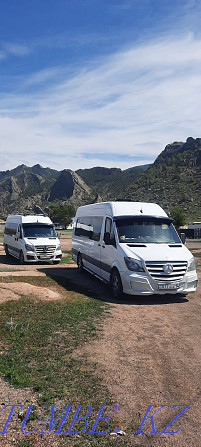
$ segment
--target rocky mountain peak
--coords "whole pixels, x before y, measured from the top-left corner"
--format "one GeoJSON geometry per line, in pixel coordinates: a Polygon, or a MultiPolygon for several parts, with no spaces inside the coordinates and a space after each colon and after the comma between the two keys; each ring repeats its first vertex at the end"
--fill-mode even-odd
{"type": "Polygon", "coordinates": [[[23,213],[25,209],[28,212],[35,212],[36,206],[42,209],[47,206],[47,202],[57,199],[72,203],[76,206],[93,200],[93,197],[90,198],[91,190],[77,174],[70,170],[66,169],[60,172],[49,168],[44,168],[39,164],[37,164],[32,167],[28,167],[25,165],[20,165],[10,171],[2,171],[0,174],[0,193],[1,197],[0,206],[0,215],[6,217],[8,213],[23,213]]]}
{"type": "Polygon", "coordinates": [[[54,201],[55,199],[64,200],[71,199],[77,202],[78,197],[82,198],[80,197],[86,196],[90,194],[90,189],[78,175],[74,172],[67,169],[64,169],[60,174],[57,180],[52,187],[49,196],[48,200],[50,201],[54,201]]]}
{"type": "Polygon", "coordinates": [[[154,164],[159,164],[164,162],[167,158],[176,157],[180,154],[181,156],[185,152],[186,156],[191,157],[198,157],[198,159],[200,159],[201,153],[201,138],[197,138],[195,139],[191,137],[188,137],[186,141],[187,142],[175,142],[168,144],[165,148],[159,155],[155,161],[154,164]]]}

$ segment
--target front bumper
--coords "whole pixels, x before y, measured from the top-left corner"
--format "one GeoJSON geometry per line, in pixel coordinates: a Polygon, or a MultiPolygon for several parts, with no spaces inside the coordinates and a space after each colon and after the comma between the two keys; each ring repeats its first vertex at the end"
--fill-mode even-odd
{"type": "Polygon", "coordinates": [[[49,255],[50,254],[44,255],[37,255],[36,252],[30,251],[24,254],[25,263],[26,262],[42,262],[57,261],[61,260],[62,256],[62,251],[60,250],[56,250],[53,254],[49,255]]]}
{"type": "Polygon", "coordinates": [[[145,274],[139,274],[133,273],[129,272],[121,272],[121,276],[124,294],[125,293],[132,295],[151,295],[156,294],[160,295],[169,294],[187,294],[196,291],[198,282],[198,278],[196,272],[191,272],[178,281],[164,281],[163,284],[168,284],[166,289],[159,289],[159,284],[162,284],[162,281],[155,281],[152,277],[145,274]],[[170,286],[172,288],[167,288],[170,286]]]}

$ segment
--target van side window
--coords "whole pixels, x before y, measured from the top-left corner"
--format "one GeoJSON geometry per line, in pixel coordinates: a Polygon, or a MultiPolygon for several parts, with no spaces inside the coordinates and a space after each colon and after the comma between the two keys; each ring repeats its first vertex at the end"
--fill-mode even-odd
{"type": "Polygon", "coordinates": [[[112,221],[110,218],[106,218],[105,225],[105,232],[111,233],[112,221]]]}
{"type": "Polygon", "coordinates": [[[22,229],[20,223],[18,226],[18,230],[17,230],[19,233],[19,237],[21,240],[22,236],[22,229]]]}
{"type": "Polygon", "coordinates": [[[16,235],[17,228],[17,224],[16,223],[8,222],[7,222],[5,228],[4,233],[11,236],[14,235],[16,235]]]}
{"type": "Polygon", "coordinates": [[[95,241],[99,241],[100,239],[101,230],[102,226],[103,218],[101,217],[92,217],[92,226],[93,228],[92,235],[91,239],[95,241]]]}
{"type": "Polygon", "coordinates": [[[115,238],[113,226],[112,219],[107,217],[106,216],[105,225],[105,233],[108,233],[109,235],[110,241],[113,241],[115,244],[115,238]]]}
{"type": "Polygon", "coordinates": [[[89,223],[86,218],[82,217],[77,219],[75,231],[75,235],[85,237],[90,238],[90,235],[92,231],[91,227],[89,223]]]}
{"type": "Polygon", "coordinates": [[[100,236],[102,225],[103,218],[101,217],[87,216],[89,217],[81,217],[77,219],[75,230],[75,235],[78,236],[85,237],[95,241],[99,241],[100,240],[100,236]]]}

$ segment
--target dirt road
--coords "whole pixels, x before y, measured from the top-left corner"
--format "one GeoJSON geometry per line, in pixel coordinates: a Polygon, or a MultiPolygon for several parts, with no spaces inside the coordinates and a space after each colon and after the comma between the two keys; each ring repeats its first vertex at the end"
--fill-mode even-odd
{"type": "MultiPolygon", "coordinates": [[[[126,432],[130,431],[131,445],[140,446],[197,447],[201,445],[201,433],[200,429],[201,411],[201,290],[199,285],[197,292],[184,298],[170,296],[138,298],[127,297],[123,300],[116,302],[112,299],[108,288],[88,274],[79,275],[75,266],[63,266],[34,265],[21,268],[44,275],[55,274],[67,277],[72,281],[89,289],[111,304],[111,314],[103,323],[103,331],[101,337],[93,342],[84,346],[81,351],[76,353],[77,356],[87,355],[89,361],[97,363],[97,372],[109,389],[113,397],[113,402],[118,408],[117,416],[120,428],[126,432]],[[147,409],[147,405],[155,405],[149,415],[158,410],[161,405],[167,405],[154,417],[155,429],[150,418],[144,423],[141,434],[134,434],[139,428],[147,409]],[[185,411],[166,431],[178,433],[161,433],[165,428],[184,407],[171,408],[175,405],[190,405],[185,411]]],[[[3,253],[0,257],[0,267],[7,266],[3,253]]],[[[199,278],[201,285],[201,264],[200,259],[197,266],[199,278]]],[[[192,243],[194,248],[201,249],[201,244],[192,243]]],[[[70,246],[70,240],[65,242],[70,246]]]]}
{"type": "MultiPolygon", "coordinates": [[[[155,405],[147,416],[151,415],[162,405],[167,405],[154,417],[155,425],[155,430],[150,419],[145,422],[142,428],[143,433],[133,436],[133,445],[146,446],[175,446],[182,447],[193,446],[197,447],[201,445],[201,433],[200,429],[201,415],[201,290],[199,285],[197,292],[185,298],[173,298],[170,294],[163,297],[129,298],[125,301],[112,304],[111,317],[105,320],[102,337],[84,348],[81,354],[85,353],[90,360],[96,362],[99,375],[103,378],[114,398],[114,404],[117,404],[120,423],[123,430],[128,431],[130,423],[136,422],[132,432],[137,432],[149,405],[155,405]],[[175,405],[190,405],[187,409],[169,428],[166,432],[175,432],[179,429],[178,433],[173,434],[161,433],[165,428],[184,407],[171,408],[175,405]],[[158,433],[150,434],[153,430],[158,433]]],[[[197,263],[197,269],[200,283],[201,285],[201,264],[197,263]]],[[[201,246],[194,244],[193,246],[200,250],[201,246]]]]}
{"type": "Polygon", "coordinates": [[[146,435],[138,435],[136,441],[139,445],[168,446],[201,446],[200,424],[201,416],[201,367],[201,338],[200,334],[201,320],[201,298],[200,291],[186,299],[158,298],[132,299],[127,302],[114,304],[111,313],[113,318],[105,320],[103,335],[100,339],[85,347],[84,351],[91,360],[97,362],[99,373],[114,397],[114,402],[118,407],[118,413],[122,422],[121,428],[126,431],[131,421],[137,421],[137,432],[148,405],[155,405],[155,411],[161,405],[168,405],[155,418],[156,431],[161,433],[174,416],[176,411],[171,411],[172,405],[190,405],[189,409],[174,423],[168,431],[176,431],[180,425],[180,431],[176,434],[152,434],[148,440],[147,436],[152,430],[151,421],[144,423],[143,431],[146,435]]]}

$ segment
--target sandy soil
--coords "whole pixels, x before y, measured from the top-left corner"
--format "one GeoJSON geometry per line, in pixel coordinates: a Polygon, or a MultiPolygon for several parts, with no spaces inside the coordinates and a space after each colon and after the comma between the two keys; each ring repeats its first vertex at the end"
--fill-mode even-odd
{"type": "Polygon", "coordinates": [[[4,301],[5,301],[5,295],[8,296],[8,292],[9,292],[9,299],[17,299],[21,297],[22,294],[26,296],[27,295],[34,297],[35,299],[44,300],[57,300],[62,298],[60,294],[54,291],[49,288],[43,287],[39,287],[26,283],[20,282],[16,282],[14,283],[0,283],[0,303],[4,301]],[[11,295],[13,297],[11,298],[10,297],[11,295]]]}
{"type": "MultiPolygon", "coordinates": [[[[20,272],[1,272],[2,276],[17,274],[45,275],[54,274],[63,276],[78,284],[85,286],[105,301],[111,304],[110,316],[104,320],[102,334],[100,338],[86,345],[76,352],[76,356],[87,355],[88,361],[97,363],[97,373],[103,380],[113,397],[113,402],[118,408],[118,419],[120,428],[128,432],[130,425],[134,420],[133,436],[129,437],[131,445],[144,447],[148,446],[181,447],[193,446],[197,447],[201,445],[200,421],[201,417],[201,328],[201,290],[199,285],[197,292],[184,298],[167,295],[163,297],[135,298],[129,297],[117,302],[112,298],[109,289],[89,274],[79,275],[75,266],[53,266],[40,264],[22,266],[20,272]],[[142,429],[143,433],[134,435],[138,430],[148,405],[155,405],[154,412],[162,405],[167,405],[155,417],[155,428],[157,433],[151,434],[152,428],[150,419],[146,421],[142,429]],[[188,409],[171,426],[168,431],[176,431],[180,428],[177,434],[160,434],[165,427],[182,408],[171,409],[173,405],[189,405],[188,409]]],[[[37,295],[39,291],[33,286],[23,283],[1,283],[0,295],[6,299],[16,299],[20,292],[37,295]]],[[[9,395],[10,402],[15,396],[16,390],[0,381],[1,396],[9,395]]],[[[0,268],[10,267],[18,269],[19,265],[15,261],[8,264],[2,251],[0,255],[0,268]]],[[[50,288],[40,288],[41,299],[55,299],[50,292],[50,288]]],[[[70,249],[71,240],[61,240],[63,249],[70,249]]],[[[192,242],[188,248],[198,248],[201,252],[201,244],[192,242]]],[[[4,443],[0,443],[0,447],[16,445],[9,440],[4,443]]],[[[197,269],[201,285],[201,262],[198,261],[197,269]]],[[[25,397],[23,389],[19,394],[21,403],[25,397]]],[[[49,445],[56,446],[56,441],[51,441],[49,445]]],[[[38,440],[35,445],[41,445],[38,440]]]]}

